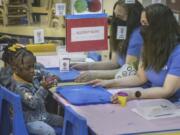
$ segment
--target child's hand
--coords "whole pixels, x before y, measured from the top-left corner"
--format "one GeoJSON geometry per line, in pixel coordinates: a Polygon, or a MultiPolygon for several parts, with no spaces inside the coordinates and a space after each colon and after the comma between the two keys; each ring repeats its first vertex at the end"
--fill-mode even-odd
{"type": "Polygon", "coordinates": [[[57,80],[55,77],[43,77],[42,82],[41,80],[41,85],[46,89],[50,89],[52,87],[57,86],[58,81],[57,80]]]}
{"type": "Polygon", "coordinates": [[[116,94],[111,97],[111,102],[114,104],[120,103],[118,101],[118,95],[116,94]]]}

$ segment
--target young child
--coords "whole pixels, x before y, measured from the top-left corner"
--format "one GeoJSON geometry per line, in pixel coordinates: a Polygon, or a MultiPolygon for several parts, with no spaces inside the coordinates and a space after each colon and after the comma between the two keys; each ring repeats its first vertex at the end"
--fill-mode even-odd
{"type": "MultiPolygon", "coordinates": [[[[11,77],[13,73],[12,71],[14,58],[16,53],[20,50],[22,49],[26,49],[24,45],[20,44],[18,44],[18,41],[9,37],[4,37],[0,38],[0,44],[3,45],[4,48],[3,49],[2,59],[4,63],[4,67],[0,68],[0,85],[4,86],[5,87],[9,88],[11,84],[11,77]]],[[[35,66],[35,75],[33,79],[34,85],[37,87],[39,87],[40,83],[39,83],[42,79],[44,75],[47,78],[57,78],[56,76],[46,71],[43,65],[39,63],[36,63],[35,66]]],[[[48,96],[47,99],[46,107],[48,112],[57,113],[57,102],[51,97],[53,96],[48,96]]]]}
{"type": "Polygon", "coordinates": [[[22,97],[22,101],[24,114],[28,129],[31,134],[42,135],[55,135],[55,131],[54,131],[53,127],[62,127],[63,123],[63,118],[60,116],[48,113],[46,110],[45,105],[45,100],[48,94],[48,89],[53,85],[52,81],[46,81],[44,77],[42,80],[41,85],[38,86],[40,87],[36,87],[33,82],[33,78],[35,74],[34,65],[35,67],[36,60],[35,56],[29,51],[25,49],[20,49],[15,55],[13,72],[14,70],[13,77],[14,81],[11,88],[14,92],[18,94],[22,97]]]}

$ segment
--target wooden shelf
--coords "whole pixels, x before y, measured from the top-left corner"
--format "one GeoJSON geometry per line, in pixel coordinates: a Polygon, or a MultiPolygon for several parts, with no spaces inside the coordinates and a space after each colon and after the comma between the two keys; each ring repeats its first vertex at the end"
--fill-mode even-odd
{"type": "Polygon", "coordinates": [[[66,31],[65,28],[51,28],[47,26],[33,25],[34,26],[24,25],[19,26],[15,25],[17,26],[0,26],[0,34],[5,34],[14,36],[25,37],[34,37],[34,35],[33,31],[37,29],[44,29],[44,34],[45,38],[58,39],[62,39],[64,40],[66,35],[66,31]]]}
{"type": "Polygon", "coordinates": [[[44,7],[32,7],[32,13],[43,14],[48,14],[48,9],[44,7]]]}
{"type": "Polygon", "coordinates": [[[28,15],[25,14],[23,15],[6,15],[10,18],[17,18],[26,17],[28,15]]]}

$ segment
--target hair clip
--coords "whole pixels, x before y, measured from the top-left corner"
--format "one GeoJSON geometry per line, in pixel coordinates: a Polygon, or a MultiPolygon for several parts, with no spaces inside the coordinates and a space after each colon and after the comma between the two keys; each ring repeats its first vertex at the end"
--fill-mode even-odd
{"type": "Polygon", "coordinates": [[[14,52],[18,50],[16,49],[25,48],[25,46],[21,44],[15,44],[11,46],[7,49],[14,52]]]}
{"type": "Polygon", "coordinates": [[[13,45],[15,48],[24,48],[26,47],[22,44],[19,44],[17,43],[13,45]]]}

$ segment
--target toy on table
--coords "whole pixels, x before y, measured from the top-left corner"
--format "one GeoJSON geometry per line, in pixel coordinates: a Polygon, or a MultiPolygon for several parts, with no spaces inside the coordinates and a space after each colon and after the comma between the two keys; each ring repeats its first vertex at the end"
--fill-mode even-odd
{"type": "Polygon", "coordinates": [[[119,104],[123,107],[125,107],[127,102],[127,98],[128,94],[124,92],[119,92],[117,93],[118,97],[119,104]]]}
{"type": "Polygon", "coordinates": [[[57,78],[53,76],[49,76],[51,77],[46,77],[45,80],[47,84],[51,84],[50,85],[49,91],[53,93],[56,91],[56,88],[58,84],[57,78]]]}

